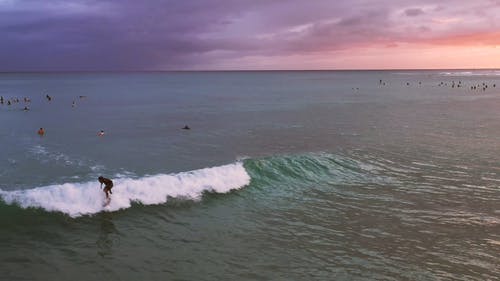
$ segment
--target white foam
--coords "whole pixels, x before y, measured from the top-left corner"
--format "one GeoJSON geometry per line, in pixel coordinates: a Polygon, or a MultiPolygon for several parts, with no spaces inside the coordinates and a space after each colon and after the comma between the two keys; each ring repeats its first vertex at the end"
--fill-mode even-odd
{"type": "Polygon", "coordinates": [[[243,166],[242,161],[227,165],[174,174],[163,174],[145,177],[137,179],[127,178],[114,179],[114,185],[111,203],[107,207],[103,207],[105,193],[99,188],[100,184],[96,181],[83,183],[67,183],[59,185],[52,185],[25,190],[7,191],[0,190],[0,197],[8,204],[16,204],[24,208],[42,208],[48,211],[56,211],[65,213],[72,217],[93,214],[103,211],[114,211],[131,207],[131,202],[137,202],[146,205],[165,203],[169,197],[199,200],[205,191],[224,193],[234,189],[239,189],[249,184],[250,177],[243,166]]]}
{"type": "Polygon", "coordinates": [[[444,76],[461,77],[480,76],[500,76],[500,70],[476,70],[472,71],[460,71],[444,72],[440,72],[439,75],[444,76]]]}
{"type": "Polygon", "coordinates": [[[84,166],[84,165],[83,161],[79,160],[79,161],[72,160],[69,156],[61,152],[54,152],[50,151],[45,147],[41,145],[36,145],[27,150],[30,152],[39,160],[43,163],[46,163],[50,161],[54,161],[54,162],[66,165],[73,165],[84,166]]]}

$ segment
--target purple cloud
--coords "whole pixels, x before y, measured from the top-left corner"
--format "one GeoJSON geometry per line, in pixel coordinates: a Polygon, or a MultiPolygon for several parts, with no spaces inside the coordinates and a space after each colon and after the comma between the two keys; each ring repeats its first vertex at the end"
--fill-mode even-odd
{"type": "Polygon", "coordinates": [[[422,9],[416,8],[409,8],[411,9],[406,9],[405,12],[406,15],[412,17],[418,16],[424,14],[424,11],[422,9]]]}

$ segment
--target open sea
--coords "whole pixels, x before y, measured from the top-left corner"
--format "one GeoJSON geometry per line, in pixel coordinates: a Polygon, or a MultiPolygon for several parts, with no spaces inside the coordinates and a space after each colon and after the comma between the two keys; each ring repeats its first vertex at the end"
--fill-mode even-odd
{"type": "Polygon", "coordinates": [[[421,280],[500,280],[500,70],[393,71],[148,72],[140,73],[0,73],[0,147],[0,280],[421,280]],[[115,181],[110,205],[103,208],[104,196],[96,177],[102,175],[115,181]],[[37,135],[38,128],[45,128],[44,136],[37,135]]]}

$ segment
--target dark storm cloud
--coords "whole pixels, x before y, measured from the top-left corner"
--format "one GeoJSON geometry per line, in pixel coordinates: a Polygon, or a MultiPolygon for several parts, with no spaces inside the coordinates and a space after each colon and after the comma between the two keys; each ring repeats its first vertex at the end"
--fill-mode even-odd
{"type": "Polygon", "coordinates": [[[68,6],[60,1],[46,2],[42,5],[33,1],[4,8],[0,13],[0,34],[4,41],[0,46],[0,70],[92,70],[96,69],[115,70],[150,69],[158,66],[176,68],[189,63],[189,54],[206,52],[216,48],[211,41],[199,39],[199,34],[216,30],[218,25],[225,25],[217,15],[226,13],[223,8],[215,8],[202,2],[183,5],[178,1],[166,1],[148,2],[148,6],[136,1],[114,3],[110,2],[95,6],[96,2],[85,1],[73,2],[75,6],[68,6]]]}

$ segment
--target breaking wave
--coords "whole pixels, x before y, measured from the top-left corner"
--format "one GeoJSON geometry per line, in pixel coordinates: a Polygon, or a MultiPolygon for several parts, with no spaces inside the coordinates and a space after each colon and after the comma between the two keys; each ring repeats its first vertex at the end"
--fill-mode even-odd
{"type": "Polygon", "coordinates": [[[144,177],[136,179],[130,178],[121,178],[114,180],[112,199],[108,206],[103,206],[105,196],[99,187],[99,183],[95,181],[80,183],[68,183],[39,187],[25,190],[7,191],[0,190],[0,197],[6,204],[15,204],[23,208],[41,208],[48,211],[62,212],[72,217],[94,214],[103,211],[114,211],[129,208],[133,202],[140,203],[146,205],[161,204],[167,202],[168,198],[183,198],[193,200],[199,200],[204,192],[226,193],[232,190],[242,188],[250,183],[250,178],[241,161],[236,163],[175,174],[162,174],[144,177]]]}
{"type": "Polygon", "coordinates": [[[442,76],[459,77],[485,76],[500,76],[500,70],[472,70],[470,71],[454,71],[442,72],[438,73],[442,76]]]}

